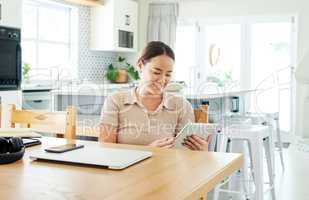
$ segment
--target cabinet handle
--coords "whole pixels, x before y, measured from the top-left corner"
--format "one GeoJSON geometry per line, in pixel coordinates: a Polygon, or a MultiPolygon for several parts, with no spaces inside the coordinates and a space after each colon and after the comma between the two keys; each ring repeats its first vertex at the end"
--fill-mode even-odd
{"type": "Polygon", "coordinates": [[[43,100],[33,100],[34,103],[39,103],[43,102],[43,100]]]}
{"type": "Polygon", "coordinates": [[[125,15],[125,25],[130,26],[131,22],[130,17],[130,15],[125,15]]]}

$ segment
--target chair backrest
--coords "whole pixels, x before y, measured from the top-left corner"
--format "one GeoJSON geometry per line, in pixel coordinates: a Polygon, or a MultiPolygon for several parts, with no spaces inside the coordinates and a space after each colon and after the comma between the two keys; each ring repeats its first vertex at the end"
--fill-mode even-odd
{"type": "Polygon", "coordinates": [[[206,123],[210,122],[208,120],[208,105],[202,105],[198,108],[194,109],[195,122],[198,123],[206,123]]]}
{"type": "Polygon", "coordinates": [[[26,127],[35,129],[36,131],[48,133],[63,134],[65,138],[70,139],[75,139],[76,133],[76,108],[72,107],[68,107],[66,111],[58,112],[37,111],[29,110],[18,110],[15,105],[10,105],[9,114],[9,125],[11,128],[15,128],[15,124],[19,124],[26,125],[26,127]]]}

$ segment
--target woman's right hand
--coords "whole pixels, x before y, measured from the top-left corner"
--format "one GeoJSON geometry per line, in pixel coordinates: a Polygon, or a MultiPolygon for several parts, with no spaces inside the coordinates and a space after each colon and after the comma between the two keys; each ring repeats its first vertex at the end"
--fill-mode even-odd
{"type": "Polygon", "coordinates": [[[142,82],[139,87],[138,92],[140,96],[157,96],[162,94],[163,90],[163,85],[158,82],[154,81],[150,81],[148,82],[142,82]]]}
{"type": "Polygon", "coordinates": [[[149,144],[149,146],[157,147],[166,148],[173,148],[175,145],[175,138],[173,137],[167,137],[165,138],[164,138],[156,140],[149,144]]]}

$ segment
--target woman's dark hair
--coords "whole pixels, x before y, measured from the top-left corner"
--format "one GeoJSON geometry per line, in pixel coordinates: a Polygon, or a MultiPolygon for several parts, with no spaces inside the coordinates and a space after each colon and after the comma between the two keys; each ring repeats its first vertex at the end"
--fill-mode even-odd
{"type": "Polygon", "coordinates": [[[137,62],[137,63],[141,63],[145,64],[151,60],[153,58],[157,56],[164,55],[168,56],[169,57],[174,60],[175,60],[175,56],[173,51],[169,46],[164,43],[160,41],[152,41],[147,44],[147,45],[143,50],[137,62]]]}

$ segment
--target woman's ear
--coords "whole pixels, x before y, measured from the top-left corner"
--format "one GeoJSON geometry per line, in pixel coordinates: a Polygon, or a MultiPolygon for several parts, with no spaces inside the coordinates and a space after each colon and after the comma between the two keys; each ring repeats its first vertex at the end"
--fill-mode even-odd
{"type": "Polygon", "coordinates": [[[143,68],[144,68],[144,64],[143,61],[139,61],[137,64],[138,70],[140,74],[143,68]]]}

